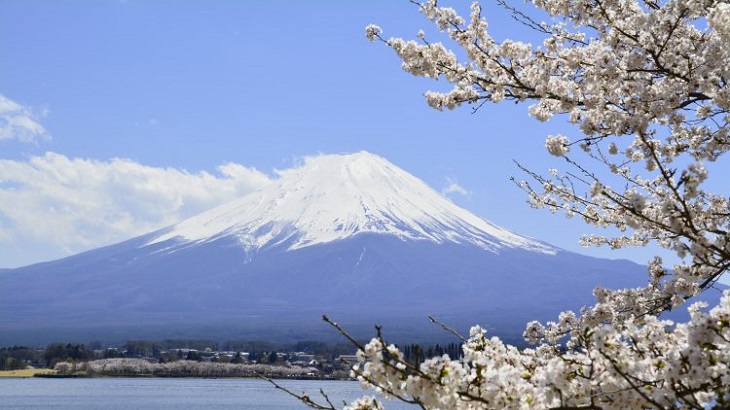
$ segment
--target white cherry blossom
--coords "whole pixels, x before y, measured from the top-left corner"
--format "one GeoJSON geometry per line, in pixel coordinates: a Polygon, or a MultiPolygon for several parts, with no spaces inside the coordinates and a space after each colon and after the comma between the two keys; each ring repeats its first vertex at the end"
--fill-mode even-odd
{"type": "MultiPolygon", "coordinates": [[[[527,324],[524,337],[535,346],[524,350],[506,344],[477,325],[463,343],[463,358],[436,357],[419,364],[406,363],[401,352],[379,335],[364,346],[351,339],[360,349],[352,374],[367,388],[432,409],[569,409],[730,408],[730,292],[726,291],[717,307],[689,306],[690,321],[677,324],[660,318],[665,310],[681,308],[687,299],[703,291],[711,292],[715,282],[730,266],[730,199],[727,194],[706,191],[709,168],[730,150],[730,4],[725,0],[531,0],[532,5],[553,17],[550,23],[539,22],[500,1],[508,13],[544,39],[536,46],[514,39],[498,41],[491,36],[479,3],[474,3],[467,18],[433,0],[416,3],[420,12],[433,23],[441,41],[431,41],[423,30],[416,41],[384,37],[380,26],[367,26],[367,39],[382,41],[396,53],[405,71],[417,76],[445,81],[454,86],[449,92],[426,91],[426,103],[439,111],[471,104],[476,109],[489,109],[483,104],[510,101],[528,104],[527,112],[539,121],[562,118],[575,126],[575,136],[549,135],[544,145],[550,154],[564,158],[566,169],[544,175],[524,169],[532,181],[515,181],[527,193],[533,207],[577,216],[597,230],[582,237],[583,245],[617,248],[655,244],[677,255],[681,261],[669,269],[658,256],[649,261],[645,287],[614,290],[595,288],[595,304],[578,312],[562,312],[554,322],[527,324]],[[605,227],[613,227],[618,234],[600,234],[605,227]],[[570,151],[575,144],[583,150],[570,151]]],[[[352,403],[347,409],[382,409],[382,403],[366,397],[352,403]]]]}

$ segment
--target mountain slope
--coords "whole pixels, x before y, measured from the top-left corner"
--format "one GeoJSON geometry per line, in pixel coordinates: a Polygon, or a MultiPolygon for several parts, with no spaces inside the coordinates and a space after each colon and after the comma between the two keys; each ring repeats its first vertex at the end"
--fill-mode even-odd
{"type": "Polygon", "coordinates": [[[177,238],[198,242],[211,240],[221,236],[235,236],[245,249],[258,249],[286,242],[289,250],[344,239],[363,232],[393,235],[405,240],[427,240],[437,243],[451,242],[470,243],[489,250],[505,247],[520,247],[546,253],[555,253],[554,249],[547,245],[516,234],[492,224],[457,206],[421,181],[380,157],[366,152],[356,154],[312,157],[302,167],[282,172],[278,180],[264,189],[187,220],[151,240],[151,244],[177,238]]]}
{"type": "Polygon", "coordinates": [[[434,337],[424,318],[431,313],[458,327],[481,323],[500,335],[517,340],[527,319],[549,319],[565,308],[577,309],[592,301],[591,290],[598,284],[609,287],[635,286],[643,282],[644,268],[629,262],[597,259],[574,254],[500,228],[456,206],[416,178],[378,156],[364,153],[311,157],[299,168],[284,172],[268,187],[165,229],[110,246],[55,261],[0,272],[5,297],[0,298],[0,343],[76,338],[97,339],[144,337],[320,338],[337,335],[318,321],[325,312],[354,330],[366,329],[369,336],[372,324],[380,323],[405,338],[434,337]]]}

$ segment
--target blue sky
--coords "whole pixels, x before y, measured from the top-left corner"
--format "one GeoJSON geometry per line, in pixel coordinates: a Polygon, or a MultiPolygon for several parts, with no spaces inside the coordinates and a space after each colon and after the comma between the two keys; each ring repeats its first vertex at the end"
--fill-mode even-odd
{"type": "MultiPolygon", "coordinates": [[[[541,171],[560,164],[543,149],[545,135],[558,131],[575,134],[559,117],[543,125],[527,116],[527,106],[489,105],[472,115],[470,108],[441,113],[428,108],[422,96],[429,89],[444,89],[446,84],[413,77],[402,71],[395,55],[384,46],[366,41],[363,28],[369,23],[381,24],[386,35],[413,38],[420,28],[435,37],[436,32],[408,1],[173,1],[7,0],[0,3],[0,177],[0,267],[12,267],[52,259],[118,241],[164,226],[257,188],[278,169],[290,168],[304,156],[366,150],[382,156],[450,196],[456,203],[493,222],[513,230],[581,253],[646,262],[653,252],[642,248],[623,252],[578,247],[579,235],[591,231],[578,221],[529,208],[524,194],[509,181],[510,175],[521,176],[512,159],[541,171]]],[[[490,4],[485,13],[497,37],[524,37],[524,27],[510,23],[508,16],[490,4]]],[[[468,1],[453,1],[453,6],[468,15],[468,1]]]]}

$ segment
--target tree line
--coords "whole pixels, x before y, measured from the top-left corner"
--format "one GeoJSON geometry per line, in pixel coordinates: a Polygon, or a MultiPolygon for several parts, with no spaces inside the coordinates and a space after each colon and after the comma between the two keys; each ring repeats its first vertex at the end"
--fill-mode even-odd
{"type": "MultiPolygon", "coordinates": [[[[338,356],[354,354],[352,346],[346,343],[329,343],[318,341],[301,341],[289,343],[277,343],[265,341],[230,340],[221,342],[205,339],[179,339],[149,340],[135,339],[126,342],[118,347],[105,346],[102,342],[92,342],[88,344],[70,343],[53,343],[43,348],[34,348],[26,346],[0,347],[0,370],[17,370],[29,367],[42,368],[54,368],[60,363],[82,363],[96,360],[140,358],[153,359],[158,363],[173,363],[179,361],[186,361],[240,364],[245,362],[275,365],[294,360],[294,353],[303,353],[312,355],[320,362],[335,363],[338,356]],[[230,355],[210,356],[207,352],[230,352],[230,355]]],[[[458,343],[422,345],[412,343],[403,345],[407,360],[414,363],[446,354],[453,359],[462,357],[461,347],[458,343]]]]}
{"type": "Polygon", "coordinates": [[[0,347],[0,370],[17,370],[26,368],[30,366],[37,367],[44,367],[53,368],[58,362],[69,361],[77,362],[90,360],[94,358],[94,353],[83,344],[59,343],[54,343],[42,349],[37,349],[25,346],[0,347]]]}

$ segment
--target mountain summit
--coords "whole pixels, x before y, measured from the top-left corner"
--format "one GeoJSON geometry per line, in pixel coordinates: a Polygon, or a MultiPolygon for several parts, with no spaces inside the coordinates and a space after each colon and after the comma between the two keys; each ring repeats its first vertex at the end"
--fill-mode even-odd
{"type": "Polygon", "coordinates": [[[263,189],[181,222],[151,239],[149,245],[177,238],[185,242],[206,242],[225,236],[235,237],[246,250],[254,250],[285,244],[289,250],[340,240],[364,233],[392,235],[403,240],[424,240],[436,243],[450,242],[474,245],[486,250],[495,251],[503,247],[522,248],[553,255],[557,249],[543,243],[521,236],[499,227],[459,207],[415,177],[382,158],[367,152],[343,155],[325,155],[307,158],[303,166],[278,173],[280,178],[263,189]]]}
{"type": "Polygon", "coordinates": [[[122,242],[51,262],[0,271],[3,295],[0,299],[0,344],[34,343],[60,340],[189,337],[275,339],[318,339],[337,336],[318,319],[327,313],[358,335],[369,336],[372,325],[378,322],[405,341],[447,336],[426,324],[427,315],[433,314],[459,329],[479,322],[498,335],[519,339],[526,320],[555,318],[559,311],[591,303],[593,286],[622,287],[638,285],[644,276],[642,267],[626,261],[612,261],[581,256],[508,231],[462,209],[408,173],[376,155],[364,152],[346,155],[323,155],[306,159],[300,167],[284,171],[265,188],[164,229],[122,242]]]}

